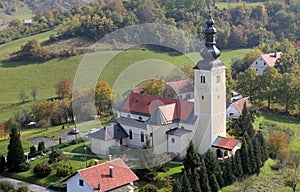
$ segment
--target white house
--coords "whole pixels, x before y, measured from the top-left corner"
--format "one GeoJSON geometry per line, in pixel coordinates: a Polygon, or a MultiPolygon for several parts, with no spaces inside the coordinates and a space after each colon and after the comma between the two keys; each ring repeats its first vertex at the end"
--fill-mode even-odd
{"type": "Polygon", "coordinates": [[[120,192],[118,191],[127,192],[133,192],[136,187],[135,187],[133,182],[139,179],[124,162],[122,159],[118,158],[113,160],[100,164],[94,166],[79,170],[72,176],[67,180],[67,192],[78,192],[76,191],[85,192],[97,192],[99,191],[104,192],[108,191],[113,192],[120,192]]]}
{"type": "Polygon", "coordinates": [[[255,67],[259,74],[260,75],[262,75],[265,68],[269,66],[273,67],[278,59],[282,58],[281,57],[282,52],[274,52],[276,53],[272,53],[264,54],[258,57],[251,65],[251,67],[255,67]]]}
{"type": "Polygon", "coordinates": [[[250,102],[248,97],[244,97],[244,98],[238,100],[231,103],[227,109],[226,112],[227,117],[233,119],[237,119],[241,117],[242,116],[242,112],[244,108],[244,104],[246,103],[246,107],[250,107],[253,105],[250,102]]]}
{"type": "MultiPolygon", "coordinates": [[[[107,154],[111,148],[120,147],[134,148],[138,149],[144,146],[146,142],[146,138],[149,138],[155,154],[171,153],[183,157],[190,141],[195,143],[199,153],[202,154],[213,147],[217,149],[219,145],[214,144],[220,138],[226,138],[226,92],[225,67],[222,61],[217,59],[220,55],[220,51],[217,49],[215,39],[216,30],[213,26],[214,22],[211,16],[207,21],[207,26],[204,32],[206,36],[205,47],[201,52],[202,60],[198,62],[194,68],[195,83],[192,93],[187,80],[168,85],[179,97],[168,97],[168,95],[161,97],[143,94],[138,90],[133,89],[119,105],[116,111],[117,115],[113,126],[117,126],[128,134],[126,139],[124,133],[121,137],[113,134],[108,135],[108,130],[116,130],[111,128],[107,128],[100,132],[96,132],[94,137],[92,137],[92,151],[102,154],[107,154]],[[181,92],[186,95],[180,97],[181,92]],[[195,99],[191,100],[186,100],[190,97],[195,99]]],[[[224,150],[224,154],[228,154],[225,150],[234,152],[233,148],[220,148],[224,150]]],[[[231,138],[229,142],[239,143],[239,141],[231,138]]]]}

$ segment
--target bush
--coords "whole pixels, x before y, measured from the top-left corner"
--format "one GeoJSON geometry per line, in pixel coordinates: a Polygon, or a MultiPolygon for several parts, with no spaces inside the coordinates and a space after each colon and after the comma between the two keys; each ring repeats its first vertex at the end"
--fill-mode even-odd
{"type": "Polygon", "coordinates": [[[33,144],[30,148],[30,151],[28,155],[32,155],[36,153],[36,148],[33,144]]]}
{"type": "Polygon", "coordinates": [[[23,172],[28,171],[30,168],[30,164],[26,162],[19,164],[18,171],[23,172]]]}
{"type": "Polygon", "coordinates": [[[14,187],[14,186],[11,182],[7,181],[0,181],[0,191],[6,191],[4,192],[8,191],[12,191],[15,190],[14,187]]]}
{"type": "Polygon", "coordinates": [[[51,171],[51,169],[49,165],[45,164],[37,164],[34,168],[34,173],[37,177],[42,178],[43,178],[49,175],[51,171]]]}
{"type": "Polygon", "coordinates": [[[162,167],[158,170],[161,172],[167,172],[171,169],[168,167],[162,167]]]}
{"type": "Polygon", "coordinates": [[[151,184],[148,184],[146,185],[142,188],[138,191],[140,192],[158,192],[158,188],[155,186],[151,184]]]}
{"type": "Polygon", "coordinates": [[[57,176],[61,177],[65,177],[72,174],[72,167],[71,163],[66,163],[59,165],[57,168],[57,173],[56,171],[57,176]]]}
{"type": "Polygon", "coordinates": [[[17,191],[18,192],[29,192],[29,189],[27,185],[25,185],[20,187],[19,187],[17,191]]]}
{"type": "Polygon", "coordinates": [[[58,162],[64,159],[64,155],[62,151],[60,150],[52,150],[52,151],[49,155],[49,163],[53,163],[58,162]]]}
{"type": "Polygon", "coordinates": [[[45,150],[45,146],[44,141],[42,141],[38,143],[38,151],[40,151],[44,152],[45,150]]]}

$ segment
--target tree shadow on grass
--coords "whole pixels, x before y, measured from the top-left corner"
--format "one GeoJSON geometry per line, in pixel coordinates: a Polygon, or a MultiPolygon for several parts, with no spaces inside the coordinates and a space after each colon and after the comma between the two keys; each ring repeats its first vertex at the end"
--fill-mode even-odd
{"type": "Polygon", "coordinates": [[[0,65],[0,67],[5,68],[14,68],[22,66],[31,65],[37,64],[41,64],[43,62],[39,62],[35,61],[36,62],[30,61],[4,61],[6,62],[1,62],[0,65]]]}

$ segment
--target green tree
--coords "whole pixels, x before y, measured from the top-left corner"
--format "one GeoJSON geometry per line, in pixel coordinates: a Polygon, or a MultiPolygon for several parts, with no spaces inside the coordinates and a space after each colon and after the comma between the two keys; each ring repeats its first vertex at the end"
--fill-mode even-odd
{"type": "Polygon", "coordinates": [[[227,68],[226,71],[226,101],[229,102],[231,98],[231,92],[234,90],[235,86],[235,82],[232,77],[231,72],[231,70],[227,68]]]}
{"type": "Polygon", "coordinates": [[[146,185],[139,190],[139,192],[158,192],[158,188],[154,185],[152,184],[148,184],[146,185]]]}
{"type": "Polygon", "coordinates": [[[261,131],[258,131],[256,135],[256,136],[258,140],[261,152],[262,163],[263,162],[265,162],[268,158],[269,157],[267,144],[261,131]]]}
{"type": "Polygon", "coordinates": [[[44,141],[40,141],[38,144],[38,151],[40,152],[44,152],[45,150],[45,145],[44,141]]]}
{"type": "Polygon", "coordinates": [[[258,174],[260,173],[260,169],[262,166],[262,159],[261,155],[262,155],[261,149],[259,141],[257,137],[255,137],[253,141],[253,148],[256,161],[256,168],[255,172],[258,174]]]}
{"type": "Polygon", "coordinates": [[[4,156],[2,154],[0,157],[0,173],[2,173],[5,169],[6,165],[6,161],[4,156]]]}
{"type": "Polygon", "coordinates": [[[47,176],[51,173],[51,167],[49,165],[45,164],[37,164],[34,168],[34,174],[39,178],[43,178],[47,176]]]}
{"type": "MultiPolygon", "coordinates": [[[[214,175],[218,183],[219,188],[224,186],[224,181],[222,177],[222,174],[219,163],[217,159],[211,150],[208,150],[205,154],[204,159],[207,172],[209,178],[212,176],[210,175],[214,175]]],[[[210,186],[212,187],[211,184],[210,186]]]]}
{"type": "Polygon", "coordinates": [[[251,169],[250,159],[248,153],[248,145],[245,138],[243,138],[242,143],[241,150],[240,148],[241,152],[241,159],[243,171],[244,175],[250,175],[252,170],[251,169]]]}
{"type": "Polygon", "coordinates": [[[63,178],[67,176],[72,174],[73,167],[71,163],[66,163],[68,162],[64,163],[63,163],[57,166],[56,171],[56,175],[60,177],[64,177],[63,178]]]}
{"type": "Polygon", "coordinates": [[[241,178],[243,175],[243,169],[241,159],[240,150],[237,150],[235,153],[234,157],[233,158],[233,172],[236,177],[237,178],[241,178]]]}
{"type": "Polygon", "coordinates": [[[181,179],[176,179],[173,184],[172,191],[173,192],[182,192],[181,179]]]}
{"type": "Polygon", "coordinates": [[[27,97],[25,90],[21,90],[18,95],[19,98],[22,102],[24,104],[26,99],[28,99],[28,95],[27,97]]]}
{"type": "Polygon", "coordinates": [[[165,89],[165,82],[164,80],[152,79],[151,82],[147,83],[145,87],[144,85],[144,93],[150,95],[160,96],[165,89]]]}
{"type": "Polygon", "coordinates": [[[192,191],[194,191],[201,192],[201,188],[199,180],[200,179],[198,173],[198,172],[195,168],[192,173],[191,169],[189,169],[188,172],[187,176],[188,176],[190,183],[192,191]]]}
{"type": "Polygon", "coordinates": [[[220,187],[217,181],[215,174],[211,174],[213,175],[210,175],[209,179],[210,187],[212,192],[218,192],[220,189],[220,187]]]}
{"type": "Polygon", "coordinates": [[[30,155],[34,155],[36,152],[36,148],[33,144],[30,148],[30,152],[29,153],[30,155]]]}
{"type": "Polygon", "coordinates": [[[270,109],[270,104],[271,102],[275,97],[278,86],[279,81],[280,83],[281,76],[275,68],[273,67],[268,66],[264,71],[262,76],[260,76],[260,84],[259,82],[260,95],[262,98],[263,99],[267,99],[268,103],[268,109],[270,109]]]}
{"type": "Polygon", "coordinates": [[[296,106],[298,101],[297,99],[299,96],[300,85],[300,81],[295,74],[291,73],[284,73],[282,76],[280,83],[279,83],[277,92],[276,97],[278,100],[279,104],[285,106],[285,111],[288,112],[289,112],[290,109],[294,109],[296,106]]]}
{"type": "Polygon", "coordinates": [[[200,158],[196,148],[195,147],[192,141],[190,141],[189,146],[188,146],[186,155],[183,161],[183,164],[186,171],[191,170],[192,172],[200,166],[200,158]]]}
{"type": "Polygon", "coordinates": [[[186,171],[184,171],[182,177],[182,192],[192,192],[192,189],[191,184],[189,180],[188,175],[186,171]]]}
{"type": "Polygon", "coordinates": [[[43,48],[42,48],[40,44],[36,39],[31,39],[33,40],[29,40],[28,43],[25,44],[18,53],[19,57],[22,59],[32,61],[36,61],[45,60],[47,57],[47,51],[43,48]]]}
{"type": "Polygon", "coordinates": [[[199,181],[201,189],[201,191],[208,192],[212,191],[211,190],[209,183],[209,181],[206,169],[205,163],[203,158],[201,158],[200,163],[201,161],[200,170],[198,170],[199,174],[199,181]]]}
{"type": "Polygon", "coordinates": [[[232,158],[228,159],[226,160],[228,161],[226,161],[224,170],[223,175],[224,180],[225,184],[226,185],[230,185],[234,183],[235,181],[235,177],[233,171],[233,163],[234,159],[232,158]]]}
{"type": "Polygon", "coordinates": [[[8,127],[10,131],[10,138],[8,147],[7,162],[7,167],[9,170],[10,171],[18,171],[19,167],[20,164],[24,163],[26,159],[24,153],[22,145],[20,138],[20,134],[18,132],[18,125],[15,120],[11,119],[6,122],[6,127],[8,127]]]}
{"type": "Polygon", "coordinates": [[[249,96],[250,101],[252,102],[255,97],[256,97],[258,84],[257,81],[257,79],[259,75],[255,68],[251,67],[244,72],[242,72],[237,75],[237,91],[243,95],[245,95],[249,96]]]}

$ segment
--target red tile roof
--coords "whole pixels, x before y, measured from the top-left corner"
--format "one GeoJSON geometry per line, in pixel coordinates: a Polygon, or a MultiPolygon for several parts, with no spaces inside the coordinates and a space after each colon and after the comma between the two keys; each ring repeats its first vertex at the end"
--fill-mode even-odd
{"type": "Polygon", "coordinates": [[[271,53],[262,55],[261,56],[266,62],[266,64],[270,66],[274,66],[276,62],[280,57],[281,59],[281,56],[282,52],[278,52],[277,51],[276,56],[275,58],[275,53],[271,53]]]}
{"type": "Polygon", "coordinates": [[[225,149],[232,150],[240,141],[236,139],[231,138],[227,138],[223,137],[221,138],[220,138],[219,142],[213,145],[215,147],[225,149]]]}
{"type": "Polygon", "coordinates": [[[166,85],[171,87],[176,93],[191,92],[192,92],[194,88],[193,87],[191,83],[187,80],[181,80],[179,81],[167,82],[166,85]]]}
{"type": "Polygon", "coordinates": [[[236,108],[238,112],[242,113],[244,106],[245,101],[246,103],[246,107],[251,107],[252,105],[249,100],[248,97],[244,97],[244,98],[238,100],[234,102],[233,103],[232,105],[236,108]]]}
{"type": "Polygon", "coordinates": [[[95,166],[94,166],[84,169],[78,171],[78,173],[82,176],[92,189],[93,189],[98,192],[98,185],[100,182],[101,190],[102,192],[117,188],[119,187],[138,180],[139,179],[124,162],[122,159],[118,158],[95,166]],[[113,166],[114,177],[110,177],[110,166],[113,166]]]}
{"type": "Polygon", "coordinates": [[[146,115],[150,115],[154,112],[156,111],[159,106],[164,106],[172,104],[173,104],[177,105],[174,107],[166,107],[163,111],[170,121],[171,120],[181,120],[185,121],[189,118],[193,111],[194,107],[194,102],[167,98],[149,95],[135,93],[131,93],[127,98],[121,109],[132,113],[137,113],[146,115]],[[170,114],[172,114],[172,117],[170,117],[170,114]]]}

